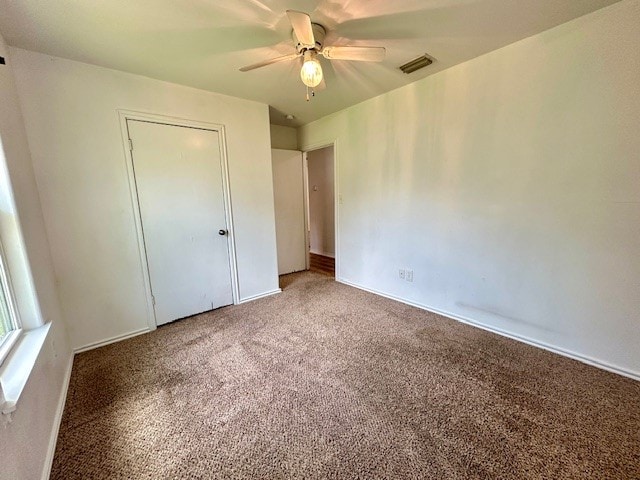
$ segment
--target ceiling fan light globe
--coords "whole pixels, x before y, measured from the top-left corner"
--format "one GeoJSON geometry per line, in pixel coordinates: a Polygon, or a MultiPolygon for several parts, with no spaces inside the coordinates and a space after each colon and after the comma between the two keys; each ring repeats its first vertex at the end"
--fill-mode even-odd
{"type": "Polygon", "coordinates": [[[323,78],[323,74],[321,66],[319,61],[315,58],[311,59],[306,59],[301,69],[300,75],[302,80],[305,85],[311,88],[317,87],[321,82],[323,78]]]}

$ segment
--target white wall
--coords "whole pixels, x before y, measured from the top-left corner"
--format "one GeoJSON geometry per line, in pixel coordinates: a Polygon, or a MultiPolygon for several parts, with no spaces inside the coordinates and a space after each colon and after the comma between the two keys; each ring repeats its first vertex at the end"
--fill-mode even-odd
{"type": "Polygon", "coordinates": [[[310,250],[313,253],[331,257],[335,257],[335,228],[334,171],[334,147],[330,146],[308,152],[307,157],[308,162],[309,206],[310,250]]]}
{"type": "Polygon", "coordinates": [[[4,478],[38,479],[48,467],[48,449],[57,429],[56,417],[71,359],[71,353],[59,307],[48,243],[28,145],[13,74],[13,58],[8,53],[4,40],[0,36],[0,56],[6,57],[7,65],[0,66],[0,159],[6,169],[2,184],[2,238],[9,261],[10,272],[18,300],[19,312],[26,326],[34,326],[38,323],[52,321],[52,326],[15,411],[12,415],[13,421],[0,432],[0,450],[2,457],[0,476],[4,478]]]}
{"type": "Polygon", "coordinates": [[[271,148],[276,149],[297,150],[297,129],[292,127],[276,125],[271,124],[270,128],[271,148]]]}
{"type": "Polygon", "coordinates": [[[272,187],[268,109],[266,105],[189,88],[134,75],[18,49],[12,49],[19,94],[21,101],[57,277],[62,308],[68,324],[72,346],[78,348],[145,329],[147,316],[141,267],[117,109],[133,110],[225,125],[241,300],[276,290],[278,286],[272,187]]]}
{"type": "Polygon", "coordinates": [[[339,275],[346,281],[518,336],[586,357],[640,377],[640,139],[640,1],[627,0],[302,127],[300,137],[302,148],[339,139],[336,147],[339,188],[343,203],[339,208],[339,275]],[[413,284],[399,279],[398,268],[412,268],[416,274],[413,284]]]}

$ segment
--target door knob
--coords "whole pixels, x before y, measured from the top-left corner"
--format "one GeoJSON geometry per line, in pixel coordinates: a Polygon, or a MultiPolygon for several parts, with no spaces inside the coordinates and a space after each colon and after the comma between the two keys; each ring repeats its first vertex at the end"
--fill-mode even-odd
{"type": "Polygon", "coordinates": [[[223,236],[227,234],[228,233],[227,230],[221,229],[218,231],[219,235],[223,236]]]}

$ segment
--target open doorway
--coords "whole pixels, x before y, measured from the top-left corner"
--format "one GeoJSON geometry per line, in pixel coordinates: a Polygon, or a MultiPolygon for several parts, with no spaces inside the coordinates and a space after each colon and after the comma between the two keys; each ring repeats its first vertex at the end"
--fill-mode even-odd
{"type": "Polygon", "coordinates": [[[307,210],[307,249],[309,270],[315,271],[335,277],[335,195],[334,174],[335,164],[334,145],[324,147],[306,152],[307,210]]]}

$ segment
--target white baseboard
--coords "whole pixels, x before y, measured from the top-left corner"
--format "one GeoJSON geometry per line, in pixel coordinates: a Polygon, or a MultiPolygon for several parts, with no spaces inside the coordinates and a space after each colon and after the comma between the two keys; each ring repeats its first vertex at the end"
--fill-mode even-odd
{"type": "Polygon", "coordinates": [[[335,258],[335,254],[326,252],[316,251],[310,250],[310,253],[327,257],[331,258],[335,258]]]}
{"type": "Polygon", "coordinates": [[[242,298],[239,300],[238,304],[246,303],[252,301],[262,298],[270,296],[276,294],[281,293],[282,290],[279,288],[274,290],[266,292],[256,295],[250,297],[242,298]]]}
{"type": "Polygon", "coordinates": [[[278,276],[288,275],[290,274],[302,272],[308,270],[306,266],[306,264],[302,269],[290,271],[291,272],[286,272],[282,273],[278,272],[278,276]]]}
{"type": "Polygon", "coordinates": [[[473,319],[455,314],[425,305],[407,300],[399,297],[369,288],[341,278],[335,278],[338,282],[387,298],[461,322],[493,333],[519,341],[581,362],[601,369],[627,377],[635,380],[640,381],[640,372],[635,372],[609,363],[604,361],[587,356],[568,350],[507,331],[484,324],[473,319]]]}
{"type": "Polygon", "coordinates": [[[59,399],[54,418],[54,423],[49,442],[49,446],[47,452],[42,476],[42,480],[47,480],[49,479],[53,462],[57,441],[59,431],[66,402],[74,358],[74,354],[73,352],[67,366],[59,399]]]}
{"type": "Polygon", "coordinates": [[[72,349],[75,354],[79,353],[97,348],[113,343],[117,342],[140,335],[152,331],[150,328],[147,327],[137,330],[124,334],[116,336],[80,347],[72,349]]]}

